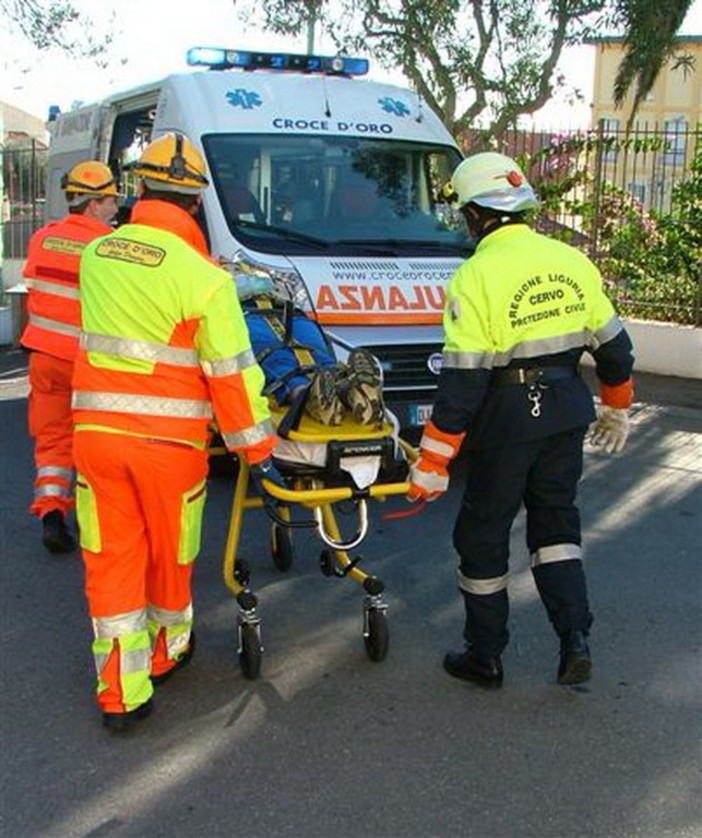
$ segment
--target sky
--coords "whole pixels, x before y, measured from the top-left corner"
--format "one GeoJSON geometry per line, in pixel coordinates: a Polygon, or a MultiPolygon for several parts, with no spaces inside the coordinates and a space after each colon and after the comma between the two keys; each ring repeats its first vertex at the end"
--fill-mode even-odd
{"type": "MultiPolygon", "coordinates": [[[[109,94],[156,80],[170,73],[186,71],[185,54],[190,46],[219,46],[265,50],[305,51],[305,37],[295,40],[243,28],[231,0],[73,0],[74,5],[94,21],[98,27],[111,28],[115,36],[107,67],[99,68],[92,61],[73,59],[55,50],[39,52],[17,35],[3,29],[0,33],[0,100],[45,119],[50,105],[58,105],[62,111],[68,110],[77,102],[94,102],[109,94]]],[[[538,127],[573,128],[589,126],[594,67],[594,46],[571,47],[562,57],[558,70],[566,76],[567,90],[580,89],[584,100],[579,103],[568,102],[568,93],[558,94],[537,116],[533,123],[538,127]]],[[[685,34],[702,34],[702,0],[695,1],[682,30],[685,34]]],[[[400,73],[392,73],[373,66],[369,78],[401,85],[405,83],[400,73]]]]}

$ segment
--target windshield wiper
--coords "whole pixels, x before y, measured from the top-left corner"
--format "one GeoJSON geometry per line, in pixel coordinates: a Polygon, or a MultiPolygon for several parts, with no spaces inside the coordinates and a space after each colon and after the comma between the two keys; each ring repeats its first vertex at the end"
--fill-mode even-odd
{"type": "Polygon", "coordinates": [[[428,240],[418,240],[411,243],[421,247],[434,249],[438,250],[446,248],[464,253],[471,252],[475,249],[475,243],[468,240],[464,242],[428,240]]]}
{"type": "Polygon", "coordinates": [[[366,252],[375,255],[394,256],[398,255],[395,241],[382,239],[339,239],[331,242],[332,245],[350,247],[360,247],[366,252]]]}
{"type": "Polygon", "coordinates": [[[393,248],[396,256],[402,249],[416,247],[425,249],[440,250],[448,249],[453,251],[457,251],[464,254],[473,250],[474,248],[468,241],[465,243],[430,240],[400,239],[340,239],[333,243],[339,245],[353,245],[373,247],[380,249],[384,248],[393,248]]]}
{"type": "Polygon", "coordinates": [[[247,229],[258,230],[278,235],[289,240],[307,244],[323,249],[328,249],[330,245],[328,241],[290,229],[247,220],[234,220],[236,225],[247,229]]]}

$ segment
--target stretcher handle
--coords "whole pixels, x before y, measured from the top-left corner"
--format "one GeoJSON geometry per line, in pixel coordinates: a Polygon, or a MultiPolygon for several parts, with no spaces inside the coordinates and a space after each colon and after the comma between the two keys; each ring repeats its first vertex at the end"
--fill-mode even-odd
{"type": "Polygon", "coordinates": [[[361,499],[358,503],[359,511],[359,528],[355,537],[348,541],[337,541],[331,536],[325,530],[322,510],[320,506],[314,507],[313,512],[315,519],[319,536],[326,545],[336,551],[343,552],[351,550],[363,541],[367,533],[368,527],[368,523],[367,504],[365,499],[361,499]]]}
{"type": "Polygon", "coordinates": [[[289,529],[305,528],[312,529],[317,527],[316,521],[296,521],[285,519],[279,515],[274,505],[270,502],[264,499],[263,504],[263,509],[271,520],[279,526],[289,529]]]}
{"type": "Polygon", "coordinates": [[[409,482],[381,484],[374,485],[364,490],[360,490],[349,487],[342,487],[327,489],[286,489],[264,478],[263,483],[266,492],[277,500],[290,503],[320,503],[327,504],[349,499],[363,499],[368,497],[376,498],[399,494],[407,494],[410,487],[409,482]]]}

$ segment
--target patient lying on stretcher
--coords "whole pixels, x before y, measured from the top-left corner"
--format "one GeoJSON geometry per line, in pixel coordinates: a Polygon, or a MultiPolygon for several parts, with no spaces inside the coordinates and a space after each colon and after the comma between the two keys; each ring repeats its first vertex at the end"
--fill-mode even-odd
{"type": "Polygon", "coordinates": [[[288,405],[292,408],[301,409],[316,421],[326,425],[339,425],[345,415],[350,413],[356,423],[376,427],[382,425],[385,413],[381,389],[381,374],[376,360],[370,352],[360,348],[351,350],[345,363],[337,361],[332,345],[318,324],[299,309],[290,309],[286,316],[276,304],[272,294],[260,293],[250,296],[242,289],[240,294],[254,354],[266,377],[266,393],[274,397],[280,406],[288,405]]]}

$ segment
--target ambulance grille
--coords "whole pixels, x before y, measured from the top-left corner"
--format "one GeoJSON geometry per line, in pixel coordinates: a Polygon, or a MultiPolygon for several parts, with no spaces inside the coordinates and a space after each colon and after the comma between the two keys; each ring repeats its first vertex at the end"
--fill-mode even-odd
{"type": "Polygon", "coordinates": [[[384,390],[393,390],[432,389],[436,387],[439,377],[428,368],[428,358],[435,353],[441,353],[442,347],[441,343],[426,344],[394,345],[395,344],[371,345],[365,346],[380,362],[384,375],[384,390]]]}

